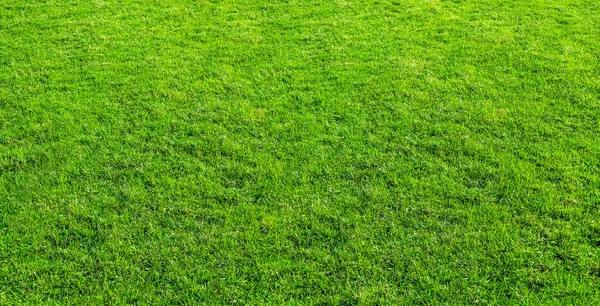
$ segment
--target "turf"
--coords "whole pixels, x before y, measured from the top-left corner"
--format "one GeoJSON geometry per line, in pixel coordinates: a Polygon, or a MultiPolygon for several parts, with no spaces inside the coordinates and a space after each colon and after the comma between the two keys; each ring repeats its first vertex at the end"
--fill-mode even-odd
{"type": "Polygon", "coordinates": [[[600,304],[600,2],[593,0],[498,0],[232,1],[0,0],[0,304],[316,304],[339,305],[440,304],[600,304]]]}

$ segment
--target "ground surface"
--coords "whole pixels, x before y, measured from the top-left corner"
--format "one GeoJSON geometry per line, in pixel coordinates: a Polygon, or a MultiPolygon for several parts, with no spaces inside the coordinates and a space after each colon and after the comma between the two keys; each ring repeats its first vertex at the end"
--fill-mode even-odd
{"type": "Polygon", "coordinates": [[[112,1],[1,1],[0,11],[0,303],[117,304],[170,304],[198,302],[220,304],[419,304],[559,303],[598,304],[600,297],[600,2],[594,0],[466,1],[405,0],[355,1],[112,1]]]}

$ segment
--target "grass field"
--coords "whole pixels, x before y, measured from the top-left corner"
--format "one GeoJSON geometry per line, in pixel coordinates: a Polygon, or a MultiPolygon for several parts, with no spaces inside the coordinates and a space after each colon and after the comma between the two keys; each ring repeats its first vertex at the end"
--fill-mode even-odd
{"type": "Polygon", "coordinates": [[[600,2],[596,0],[381,0],[375,1],[153,0],[0,0],[0,304],[317,304],[328,305],[455,304],[600,304],[600,2]]]}

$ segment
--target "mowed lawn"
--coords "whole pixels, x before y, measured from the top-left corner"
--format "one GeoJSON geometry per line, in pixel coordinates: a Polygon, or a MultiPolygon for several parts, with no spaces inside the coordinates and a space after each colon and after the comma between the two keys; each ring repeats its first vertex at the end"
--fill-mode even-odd
{"type": "Polygon", "coordinates": [[[0,304],[116,304],[165,305],[185,304],[380,305],[407,304],[571,304],[592,305],[600,303],[600,2],[596,0],[366,0],[362,1],[170,0],[0,0],[0,304]]]}

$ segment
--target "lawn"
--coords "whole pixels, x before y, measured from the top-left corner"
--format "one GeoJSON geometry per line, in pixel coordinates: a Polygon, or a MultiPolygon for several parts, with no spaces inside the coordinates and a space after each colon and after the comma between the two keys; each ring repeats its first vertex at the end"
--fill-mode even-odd
{"type": "Polygon", "coordinates": [[[89,304],[173,305],[178,304],[384,305],[403,304],[573,304],[600,304],[600,2],[596,0],[380,0],[376,1],[220,0],[0,0],[0,304],[84,305],[89,304]]]}

